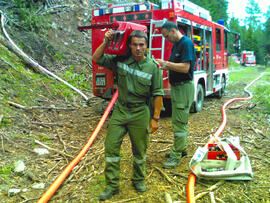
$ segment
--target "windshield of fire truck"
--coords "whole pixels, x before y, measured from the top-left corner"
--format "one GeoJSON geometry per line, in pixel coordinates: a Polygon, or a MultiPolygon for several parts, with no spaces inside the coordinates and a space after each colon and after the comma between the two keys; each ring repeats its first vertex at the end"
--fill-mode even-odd
{"type": "Polygon", "coordinates": [[[247,56],[247,61],[254,62],[255,62],[255,57],[253,56],[249,56],[248,58],[247,56]]]}

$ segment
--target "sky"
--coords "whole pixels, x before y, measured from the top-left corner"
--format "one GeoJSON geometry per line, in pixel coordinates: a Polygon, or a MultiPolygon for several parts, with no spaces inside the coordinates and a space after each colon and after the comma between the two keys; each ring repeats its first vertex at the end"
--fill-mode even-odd
{"type": "MultiPolygon", "coordinates": [[[[247,5],[249,1],[250,0],[227,0],[228,2],[228,9],[227,11],[229,15],[229,17],[234,17],[239,19],[242,19],[242,21],[240,20],[240,23],[242,23],[246,16],[246,12],[245,10],[247,5]]],[[[262,13],[266,13],[270,4],[270,0],[255,0],[255,2],[257,2],[262,12],[262,13]]],[[[263,19],[262,22],[265,22],[265,19],[263,19]]]]}

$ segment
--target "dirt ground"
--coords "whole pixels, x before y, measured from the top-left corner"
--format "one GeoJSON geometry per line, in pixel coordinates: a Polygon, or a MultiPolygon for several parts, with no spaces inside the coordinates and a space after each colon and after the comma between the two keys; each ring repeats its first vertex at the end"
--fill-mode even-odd
{"type": "MultiPolygon", "coordinates": [[[[76,109],[60,110],[16,110],[13,119],[19,121],[14,132],[23,130],[28,135],[21,137],[12,136],[7,132],[1,131],[2,139],[0,164],[8,166],[21,159],[25,164],[27,169],[22,174],[10,173],[8,181],[0,178],[1,202],[34,202],[41,196],[70,161],[79,153],[80,149],[84,146],[94,130],[101,116],[101,108],[104,104],[103,100],[93,97],[89,107],[80,107],[76,109]],[[45,148],[34,141],[38,140],[51,148],[48,155],[38,155],[34,152],[34,148],[45,148]],[[7,188],[15,188],[23,190],[16,195],[7,192],[7,188]],[[32,186],[41,183],[45,184],[44,189],[33,189],[32,186]]],[[[137,193],[131,185],[132,165],[133,158],[129,139],[127,135],[122,145],[121,154],[121,173],[120,194],[113,197],[109,202],[165,202],[165,193],[169,193],[173,201],[180,202],[186,202],[186,191],[187,179],[190,173],[188,164],[196,149],[206,143],[212,133],[216,131],[222,120],[220,110],[223,103],[234,97],[246,97],[242,91],[246,84],[243,82],[229,86],[224,97],[220,100],[214,97],[207,98],[202,113],[190,114],[189,125],[189,135],[188,139],[189,147],[188,156],[181,159],[181,165],[173,169],[162,169],[162,163],[166,160],[165,152],[169,150],[172,144],[173,134],[171,124],[171,119],[169,115],[163,115],[160,121],[160,129],[151,135],[147,161],[147,191],[142,194],[137,193]]],[[[209,188],[217,183],[218,187],[213,191],[217,202],[270,202],[269,169],[270,159],[269,118],[258,114],[259,105],[255,106],[252,101],[232,103],[227,110],[228,122],[222,137],[239,136],[243,147],[249,155],[254,175],[254,179],[250,181],[227,181],[223,182],[212,180],[196,180],[195,194],[206,194],[196,201],[198,202],[210,202],[209,188]]],[[[98,196],[104,187],[104,141],[109,120],[107,120],[89,151],[73,170],[51,199],[51,202],[98,202],[98,196]]]]}

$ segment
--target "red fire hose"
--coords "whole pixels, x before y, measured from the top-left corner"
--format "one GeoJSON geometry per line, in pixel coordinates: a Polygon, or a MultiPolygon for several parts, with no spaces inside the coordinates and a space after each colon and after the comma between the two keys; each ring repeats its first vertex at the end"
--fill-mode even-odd
{"type": "MultiPolygon", "coordinates": [[[[242,98],[237,98],[231,99],[224,104],[223,103],[222,110],[222,122],[215,134],[212,136],[204,147],[207,148],[208,144],[214,143],[217,136],[218,138],[223,131],[225,127],[227,122],[227,118],[225,110],[228,105],[236,101],[240,101],[249,100],[253,98],[252,93],[251,93],[248,91],[247,90],[253,83],[263,77],[264,73],[262,73],[262,74],[250,83],[245,87],[244,92],[248,94],[249,96],[250,97],[242,98]]],[[[195,203],[195,195],[194,197],[195,191],[195,187],[196,177],[194,173],[191,173],[189,176],[187,186],[187,202],[190,203],[195,203]]]]}
{"type": "Polygon", "coordinates": [[[105,122],[112,108],[118,97],[118,91],[117,89],[113,96],[105,111],[98,124],[96,128],[90,137],[87,143],[86,144],[79,153],[66,167],[61,173],[55,180],[48,189],[41,197],[38,201],[38,203],[40,203],[47,202],[53,195],[60,186],[62,183],[72,170],[78,163],[87,152],[95,139],[97,136],[101,128],[105,122]]]}

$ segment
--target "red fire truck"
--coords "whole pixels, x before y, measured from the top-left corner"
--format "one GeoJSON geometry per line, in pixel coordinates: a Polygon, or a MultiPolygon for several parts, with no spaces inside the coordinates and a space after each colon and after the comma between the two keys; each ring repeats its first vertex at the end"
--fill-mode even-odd
{"type": "Polygon", "coordinates": [[[241,64],[244,66],[256,66],[256,58],[254,54],[254,51],[247,51],[245,50],[241,52],[241,64]]]}
{"type": "MultiPolygon", "coordinates": [[[[116,30],[114,41],[106,52],[113,53],[110,49],[114,49],[120,53],[121,46],[125,46],[125,34],[128,30],[128,26],[123,24],[125,21],[131,27],[140,25],[146,28],[149,39],[148,54],[153,57],[168,60],[171,53],[172,44],[164,39],[161,34],[161,27],[166,20],[175,22],[178,26],[181,32],[192,39],[194,43],[196,51],[196,63],[194,73],[195,95],[192,107],[193,112],[201,111],[205,97],[216,93],[220,98],[223,94],[228,80],[228,34],[231,32],[221,23],[216,23],[212,21],[209,11],[187,0],[160,0],[159,5],[148,2],[144,3],[135,3],[111,4],[103,8],[95,9],[92,12],[92,25],[78,28],[81,29],[92,29],[92,54],[102,42],[108,27],[116,30]]],[[[98,65],[93,62],[93,94],[103,98],[111,98],[117,87],[113,74],[110,70],[98,65]]],[[[170,86],[167,71],[163,71],[164,91],[165,91],[164,102],[165,106],[170,103],[170,86]]]]}

